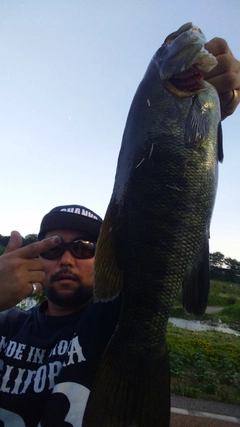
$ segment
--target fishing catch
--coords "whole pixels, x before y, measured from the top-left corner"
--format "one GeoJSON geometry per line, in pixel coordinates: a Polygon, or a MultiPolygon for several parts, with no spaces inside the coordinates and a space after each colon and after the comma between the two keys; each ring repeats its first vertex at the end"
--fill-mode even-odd
{"type": "Polygon", "coordinates": [[[117,168],[113,192],[102,228],[97,248],[95,274],[95,296],[97,300],[107,300],[115,298],[121,292],[122,303],[119,323],[102,359],[96,380],[88,401],[83,422],[83,427],[169,427],[170,417],[170,374],[166,344],[166,329],[173,303],[180,286],[183,286],[183,305],[189,311],[196,314],[203,313],[207,304],[209,285],[209,229],[217,188],[218,162],[223,160],[219,101],[216,89],[205,81],[202,72],[208,72],[217,64],[217,60],[204,49],[206,39],[200,29],[189,23],[169,35],[152,59],[132,101],[124,132],[117,168]]]}

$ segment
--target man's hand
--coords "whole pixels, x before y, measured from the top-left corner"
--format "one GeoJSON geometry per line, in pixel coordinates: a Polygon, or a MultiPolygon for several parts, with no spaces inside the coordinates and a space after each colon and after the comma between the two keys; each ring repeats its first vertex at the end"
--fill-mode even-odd
{"type": "Polygon", "coordinates": [[[45,277],[43,260],[35,258],[41,253],[56,246],[60,242],[60,238],[58,236],[54,236],[21,248],[22,240],[21,235],[16,231],[12,231],[8,245],[4,253],[0,258],[0,310],[4,310],[14,306],[22,300],[30,295],[32,291],[32,283],[36,283],[38,293],[41,289],[41,283],[45,277]]]}
{"type": "Polygon", "coordinates": [[[217,66],[210,72],[205,74],[205,79],[217,89],[220,101],[221,111],[221,119],[223,120],[234,112],[240,102],[240,62],[236,59],[234,57],[226,41],[220,38],[214,38],[205,45],[206,49],[215,56],[218,62],[217,66]],[[234,95],[234,90],[236,91],[234,95]]]}

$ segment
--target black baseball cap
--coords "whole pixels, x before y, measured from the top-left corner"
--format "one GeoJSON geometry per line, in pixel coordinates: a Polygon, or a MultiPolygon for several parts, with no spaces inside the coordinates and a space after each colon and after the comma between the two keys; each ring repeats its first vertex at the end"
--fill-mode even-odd
{"type": "Polygon", "coordinates": [[[102,218],[90,209],[83,206],[77,205],[66,205],[64,206],[59,206],[54,208],[47,214],[43,218],[40,226],[40,230],[38,235],[38,239],[42,240],[47,232],[54,229],[67,229],[80,230],[90,234],[97,240],[99,235],[100,230],[102,223],[102,218]]]}

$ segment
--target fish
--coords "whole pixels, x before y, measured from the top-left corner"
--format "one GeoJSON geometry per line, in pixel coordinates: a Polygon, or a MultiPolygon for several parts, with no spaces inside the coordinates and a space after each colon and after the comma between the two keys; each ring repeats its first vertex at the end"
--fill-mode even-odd
{"type": "Polygon", "coordinates": [[[121,296],[121,308],[118,325],[103,355],[94,384],[87,403],[83,421],[83,427],[101,426],[108,427],[168,427],[170,422],[170,373],[166,339],[166,328],[173,304],[179,289],[183,286],[183,306],[192,313],[201,314],[206,308],[209,289],[209,229],[216,196],[218,177],[218,165],[223,159],[219,98],[215,88],[204,80],[203,73],[210,71],[218,62],[205,48],[206,38],[200,29],[191,23],[187,23],[169,35],[154,55],[138,87],[131,104],[122,138],[113,191],[100,233],[96,251],[94,297],[96,301],[108,301],[121,296]]]}

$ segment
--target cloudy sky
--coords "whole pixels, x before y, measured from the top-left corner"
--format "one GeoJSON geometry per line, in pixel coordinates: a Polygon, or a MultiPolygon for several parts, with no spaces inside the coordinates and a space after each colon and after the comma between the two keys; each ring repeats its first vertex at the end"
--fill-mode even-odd
{"type": "MultiPolygon", "coordinates": [[[[240,0],[202,0],[197,2],[186,0],[120,0],[0,0],[0,50],[1,72],[0,77],[1,189],[0,234],[9,235],[11,230],[16,229],[24,236],[31,233],[37,233],[41,219],[51,208],[63,204],[73,203],[85,205],[104,216],[112,191],[118,154],[124,127],[131,100],[151,58],[167,35],[185,23],[191,21],[202,29],[208,40],[216,36],[225,38],[236,57],[240,58],[239,37],[240,0]]],[[[211,228],[211,252],[220,251],[226,256],[240,260],[240,226],[239,221],[240,205],[240,145],[239,136],[240,108],[223,123],[225,161],[220,167],[219,188],[211,228]]]]}

